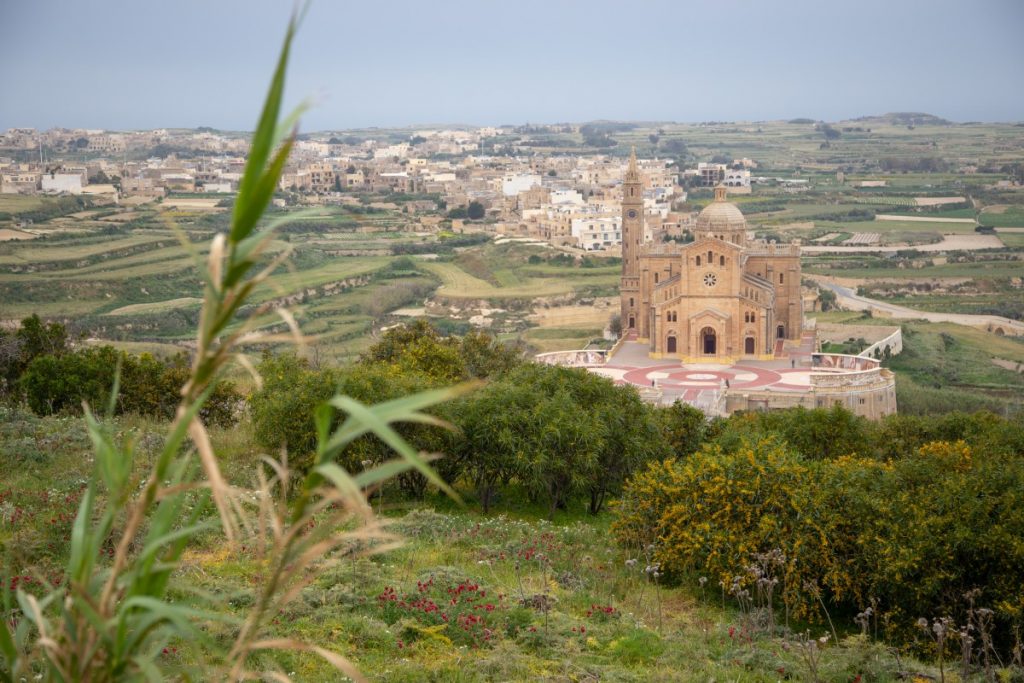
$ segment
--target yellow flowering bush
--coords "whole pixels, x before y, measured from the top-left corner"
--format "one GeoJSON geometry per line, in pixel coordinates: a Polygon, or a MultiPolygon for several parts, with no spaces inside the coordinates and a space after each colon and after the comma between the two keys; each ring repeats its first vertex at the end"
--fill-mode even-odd
{"type": "Polygon", "coordinates": [[[1024,596],[1024,459],[1011,450],[987,449],[983,455],[964,442],[933,441],[891,460],[849,456],[813,460],[794,453],[779,441],[764,439],[727,449],[711,444],[688,458],[654,463],[631,479],[617,508],[613,530],[621,544],[629,548],[654,544],[657,559],[665,569],[676,574],[699,572],[727,586],[736,578],[747,582],[754,555],[778,548],[786,558],[780,570],[780,595],[793,614],[812,619],[822,617],[819,597],[831,609],[852,614],[874,601],[893,635],[909,635],[917,617],[963,614],[966,590],[981,589],[975,604],[993,608],[1004,626],[1020,620],[1024,596]]]}

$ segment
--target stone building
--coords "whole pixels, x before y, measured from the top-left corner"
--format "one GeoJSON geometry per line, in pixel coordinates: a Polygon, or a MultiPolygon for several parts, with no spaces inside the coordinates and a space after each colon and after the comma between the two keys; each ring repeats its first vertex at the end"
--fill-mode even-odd
{"type": "Polygon", "coordinates": [[[646,242],[645,235],[642,182],[634,151],[623,184],[622,213],[623,260],[621,286],[621,320],[626,335],[648,344],[651,358],[677,358],[685,362],[731,363],[741,358],[769,359],[773,354],[777,340],[799,340],[803,322],[799,245],[780,245],[748,241],[746,220],[735,205],[726,201],[726,187],[715,187],[715,200],[698,215],[694,229],[695,241],[686,245],[646,242]]]}

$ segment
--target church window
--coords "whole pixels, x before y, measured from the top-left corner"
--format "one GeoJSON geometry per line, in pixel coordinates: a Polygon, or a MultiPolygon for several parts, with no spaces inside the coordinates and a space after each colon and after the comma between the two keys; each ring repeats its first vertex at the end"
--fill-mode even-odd
{"type": "Polygon", "coordinates": [[[709,251],[707,256],[709,265],[711,265],[713,261],[713,252],[709,251]]]}
{"type": "Polygon", "coordinates": [[[696,256],[696,266],[700,266],[701,264],[701,258],[698,254],[698,256],[696,256]]]}
{"type": "Polygon", "coordinates": [[[781,273],[779,275],[779,283],[782,284],[784,283],[784,275],[785,274],[781,273]]]}
{"type": "Polygon", "coordinates": [[[634,299],[630,297],[629,302],[630,307],[634,306],[634,299]]]}
{"type": "Polygon", "coordinates": [[[725,265],[725,259],[724,255],[722,256],[720,256],[720,266],[724,267],[725,265]]]}
{"type": "Polygon", "coordinates": [[[654,282],[657,283],[659,282],[659,273],[655,272],[654,275],[654,282]]]}

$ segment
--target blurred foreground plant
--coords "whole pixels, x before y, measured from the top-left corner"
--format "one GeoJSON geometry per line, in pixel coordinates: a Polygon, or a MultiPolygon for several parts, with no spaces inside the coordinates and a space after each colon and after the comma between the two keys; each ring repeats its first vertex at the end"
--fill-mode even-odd
{"type": "MultiPolygon", "coordinates": [[[[296,482],[286,459],[262,458],[252,491],[229,486],[222,475],[200,412],[230,362],[237,361],[260,379],[239,349],[240,342],[277,340],[254,332],[252,323],[265,308],[240,323],[235,316],[252,293],[288,256],[284,253],[258,268],[275,226],[257,231],[257,224],[273,194],[294,141],[300,108],[279,122],[288,56],[298,17],[292,17],[258,125],[234,208],[230,231],[214,237],[205,270],[205,292],[193,364],[162,448],[140,483],[132,474],[137,451],[133,441],[118,442],[110,425],[86,408],[86,424],[95,452],[95,471],[75,518],[63,583],[40,582],[46,587],[40,595],[18,588],[15,605],[6,603],[0,625],[0,681],[42,680],[56,681],[161,680],[168,676],[188,680],[289,679],[282,672],[250,670],[255,652],[284,649],[315,652],[352,678],[361,679],[357,670],[341,656],[317,645],[265,635],[269,621],[309,583],[312,566],[327,555],[381,551],[394,543],[367,503],[366,492],[392,476],[415,469],[448,494],[455,495],[418,454],[389,426],[396,421],[441,424],[421,410],[454,395],[458,390],[437,390],[368,407],[339,394],[316,413],[317,447],[313,467],[296,482]],[[226,611],[204,610],[167,600],[174,572],[186,549],[211,531],[223,534],[225,542],[254,548],[267,572],[252,607],[241,620],[226,611]],[[347,445],[364,434],[373,434],[401,456],[353,477],[333,462],[347,445]],[[191,642],[203,659],[189,670],[160,657],[171,642],[191,642]],[[231,636],[227,645],[208,632],[214,622],[224,622],[231,636]],[[335,429],[335,410],[348,415],[335,429]]],[[[295,321],[285,309],[278,312],[302,343],[295,321]]]]}

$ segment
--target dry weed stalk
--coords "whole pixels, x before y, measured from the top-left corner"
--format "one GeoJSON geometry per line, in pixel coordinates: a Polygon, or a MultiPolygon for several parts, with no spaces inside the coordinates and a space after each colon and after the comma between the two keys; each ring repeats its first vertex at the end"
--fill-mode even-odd
{"type": "MultiPolygon", "coordinates": [[[[437,390],[368,407],[339,395],[316,412],[318,446],[312,469],[299,477],[289,468],[286,455],[257,463],[256,488],[246,491],[227,484],[199,411],[229,364],[235,361],[259,378],[240,350],[242,343],[280,341],[282,337],[254,332],[256,316],[271,309],[266,305],[244,321],[236,320],[243,305],[289,255],[285,251],[261,266],[275,226],[256,230],[291,151],[299,109],[279,121],[288,56],[299,17],[292,18],[255,134],[233,211],[230,232],[214,237],[203,273],[205,291],[191,373],[161,450],[140,485],[132,475],[136,444],[116,442],[111,425],[86,409],[86,424],[95,450],[95,474],[82,500],[72,531],[65,586],[48,585],[42,597],[18,590],[17,605],[6,605],[0,624],[0,683],[25,680],[66,681],[162,680],[165,675],[196,680],[289,679],[283,672],[250,670],[253,653],[285,649],[315,653],[352,678],[362,680],[357,669],[341,655],[313,644],[267,635],[267,624],[309,584],[314,566],[329,555],[380,552],[396,544],[368,503],[366,492],[400,473],[415,469],[448,494],[455,495],[390,425],[400,421],[442,424],[421,410],[455,395],[459,390],[437,390]],[[199,609],[167,600],[171,579],[185,550],[200,534],[219,528],[229,546],[243,540],[254,546],[269,572],[253,606],[241,620],[224,611],[199,609]],[[368,432],[390,445],[401,456],[352,477],[334,462],[342,449],[368,432]],[[171,670],[158,656],[173,641],[193,641],[206,658],[197,668],[171,670]],[[229,648],[219,645],[206,628],[216,621],[235,631],[229,648]],[[115,549],[109,565],[100,564],[101,548],[112,543],[115,549]],[[347,417],[335,428],[339,411],[347,417]]],[[[295,320],[286,309],[275,309],[293,333],[282,338],[304,343],[295,320]]]]}

